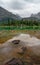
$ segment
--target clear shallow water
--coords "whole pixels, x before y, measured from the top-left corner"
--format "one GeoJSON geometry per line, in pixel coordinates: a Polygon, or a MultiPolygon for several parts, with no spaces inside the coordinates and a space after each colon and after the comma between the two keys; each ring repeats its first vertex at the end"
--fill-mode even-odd
{"type": "Polygon", "coordinates": [[[1,45],[0,43],[0,64],[3,65],[3,63],[7,61],[9,59],[14,58],[12,57],[17,57],[17,52],[22,52],[22,49],[20,49],[24,46],[25,46],[28,47],[26,46],[32,47],[34,48],[32,48],[34,52],[34,49],[37,53],[39,49],[40,51],[40,47],[38,50],[38,46],[40,46],[40,39],[35,38],[37,37],[32,37],[28,34],[21,34],[19,35],[14,37],[3,44],[1,45]],[[20,43],[17,45],[15,45],[11,42],[14,40],[20,40],[20,43]],[[35,48],[35,46],[36,46],[36,47],[35,48]],[[37,49],[37,50],[36,51],[36,49],[37,49]]]}

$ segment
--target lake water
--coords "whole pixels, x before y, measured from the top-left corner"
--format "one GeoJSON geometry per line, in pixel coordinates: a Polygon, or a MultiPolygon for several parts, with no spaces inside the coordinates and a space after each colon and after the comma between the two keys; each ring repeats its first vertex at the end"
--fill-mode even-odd
{"type": "Polygon", "coordinates": [[[40,39],[37,39],[37,38],[29,35],[29,34],[19,34],[18,36],[13,37],[13,38],[8,40],[9,40],[2,44],[0,44],[0,65],[3,65],[5,62],[14,57],[17,57],[18,55],[17,52],[22,52],[22,49],[21,49],[22,47],[31,47],[32,48],[34,52],[36,51],[37,52],[40,54],[40,51],[39,50],[40,50],[40,39]],[[13,40],[20,40],[20,43],[16,45],[12,43],[13,40]],[[39,47],[39,48],[38,48],[39,47]],[[35,50],[35,51],[34,50],[35,50]],[[39,51],[39,52],[38,52],[39,51]]]}

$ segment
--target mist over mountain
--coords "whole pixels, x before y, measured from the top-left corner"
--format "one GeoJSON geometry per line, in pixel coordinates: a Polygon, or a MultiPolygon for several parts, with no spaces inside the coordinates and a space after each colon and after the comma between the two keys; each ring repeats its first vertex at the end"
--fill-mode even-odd
{"type": "MultiPolygon", "coordinates": [[[[17,13],[16,15],[11,12],[10,12],[7,10],[1,7],[0,8],[0,21],[3,20],[11,19],[16,20],[21,20],[22,18],[23,17],[20,17],[17,13]]],[[[40,20],[40,12],[36,13],[38,14],[31,14],[31,16],[29,17],[24,18],[26,17],[24,17],[23,19],[28,20],[40,20]]]]}
{"type": "Polygon", "coordinates": [[[21,26],[21,23],[22,25],[39,25],[40,24],[40,12],[36,14],[31,14],[31,16],[30,17],[23,18],[19,16],[18,14],[15,15],[15,14],[14,14],[5,9],[4,8],[0,7],[0,25],[14,25],[15,27],[16,25],[19,26],[20,25],[21,26]],[[32,24],[31,24],[32,21],[32,24]],[[25,21],[26,20],[26,21],[25,21]],[[29,22],[29,23],[28,22],[29,22]],[[28,23],[28,24],[27,23],[28,23]]]}

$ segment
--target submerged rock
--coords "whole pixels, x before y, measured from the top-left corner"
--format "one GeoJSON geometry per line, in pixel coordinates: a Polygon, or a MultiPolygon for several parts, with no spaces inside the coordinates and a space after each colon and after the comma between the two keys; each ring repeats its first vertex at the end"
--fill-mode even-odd
{"type": "Polygon", "coordinates": [[[21,49],[23,50],[20,52],[17,53],[21,55],[22,55],[27,51],[27,47],[22,47],[21,49]]]}
{"type": "Polygon", "coordinates": [[[5,65],[23,65],[23,62],[19,59],[13,58],[13,59],[4,64],[5,65]]]}
{"type": "Polygon", "coordinates": [[[20,40],[13,40],[12,43],[17,44],[21,43],[20,42],[20,40]]]}
{"type": "Polygon", "coordinates": [[[25,52],[27,49],[27,47],[22,47],[23,52],[25,52]]]}

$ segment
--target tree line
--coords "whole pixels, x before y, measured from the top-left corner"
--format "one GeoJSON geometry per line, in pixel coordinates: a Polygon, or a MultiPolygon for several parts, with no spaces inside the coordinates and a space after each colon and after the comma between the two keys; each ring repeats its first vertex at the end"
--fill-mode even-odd
{"type": "Polygon", "coordinates": [[[5,22],[5,20],[1,22],[0,26],[1,25],[6,26],[22,26],[20,25],[25,26],[40,26],[40,21],[33,20],[35,21],[29,20],[22,20],[24,19],[20,20],[13,20],[10,19],[6,20],[5,22]]]}

